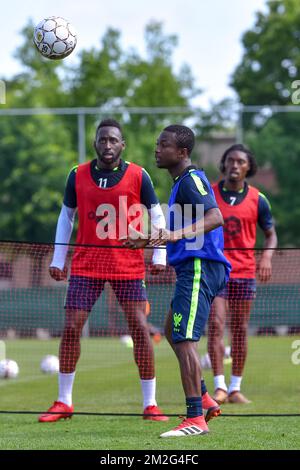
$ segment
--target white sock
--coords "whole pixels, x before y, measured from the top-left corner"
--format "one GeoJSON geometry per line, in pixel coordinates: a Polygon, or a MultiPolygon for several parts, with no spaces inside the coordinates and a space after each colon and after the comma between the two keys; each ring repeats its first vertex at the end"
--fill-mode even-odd
{"type": "Polygon", "coordinates": [[[141,383],[143,398],[143,405],[144,409],[148,406],[157,406],[157,403],[155,398],[156,392],[156,378],[152,378],[154,379],[147,380],[141,379],[141,383]]]}
{"type": "Polygon", "coordinates": [[[234,391],[240,391],[241,386],[242,376],[236,376],[232,375],[231,378],[231,380],[228,392],[231,393],[234,391]]]}
{"type": "Polygon", "coordinates": [[[214,388],[215,390],[219,388],[225,391],[227,391],[227,387],[225,381],[225,376],[223,375],[216,375],[218,376],[214,376],[214,388]]]}
{"type": "Polygon", "coordinates": [[[59,373],[58,379],[59,385],[59,392],[58,401],[59,401],[66,404],[66,405],[71,406],[72,404],[72,393],[73,385],[75,377],[75,372],[71,373],[59,373]]]}

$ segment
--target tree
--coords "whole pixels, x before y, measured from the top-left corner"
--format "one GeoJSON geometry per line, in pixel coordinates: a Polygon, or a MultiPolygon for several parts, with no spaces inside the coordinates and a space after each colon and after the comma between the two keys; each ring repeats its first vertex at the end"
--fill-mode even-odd
{"type": "Polygon", "coordinates": [[[300,65],[300,3],[296,0],[271,0],[267,2],[268,11],[264,14],[259,12],[256,16],[256,23],[251,30],[244,33],[242,41],[244,48],[244,54],[241,62],[234,72],[231,84],[238,94],[242,103],[250,105],[291,104],[291,84],[297,76],[300,65]]]}
{"type": "MultiPolygon", "coordinates": [[[[257,13],[256,22],[253,28],[245,33],[243,37],[244,54],[241,62],[233,74],[232,85],[238,94],[242,103],[246,105],[278,105],[291,104],[292,82],[296,78],[300,65],[300,3],[296,0],[267,1],[267,13],[257,13]]],[[[259,112],[244,114],[243,121],[246,143],[254,150],[260,165],[271,164],[276,174],[279,185],[279,193],[270,196],[279,235],[280,244],[299,245],[300,241],[300,221],[299,217],[300,197],[298,189],[298,170],[300,163],[300,154],[299,137],[300,113],[275,113],[265,109],[259,112]]]]}
{"type": "MultiPolygon", "coordinates": [[[[100,106],[109,113],[110,108],[144,106],[168,107],[173,106],[187,107],[190,99],[197,93],[189,66],[183,66],[177,75],[172,68],[172,54],[177,40],[175,35],[165,36],[162,23],[152,22],[146,27],[145,34],[147,57],[143,58],[134,50],[122,50],[120,31],[109,28],[104,35],[99,48],[83,51],[79,56],[78,65],[71,70],[66,68],[63,61],[50,61],[41,57],[34,47],[27,47],[32,41],[33,25],[31,21],[22,32],[24,40],[16,55],[22,64],[23,72],[7,81],[7,107],[23,107],[100,106]]],[[[2,206],[0,225],[0,239],[49,242],[54,239],[55,227],[63,196],[63,190],[67,174],[77,159],[77,127],[74,119],[63,116],[48,115],[28,117],[1,117],[0,138],[0,169],[2,180],[0,188],[0,199],[2,206]]],[[[163,127],[175,119],[173,115],[119,115],[115,116],[123,122],[128,148],[126,158],[144,166],[149,170],[162,201],[166,200],[169,188],[164,172],[157,171],[154,162],[154,150],[155,140],[163,127]]],[[[87,142],[90,159],[94,154],[92,144],[97,123],[104,115],[87,118],[87,142]]],[[[176,121],[182,121],[187,114],[176,115],[176,121]]]]}
{"type": "MultiPolygon", "coordinates": [[[[85,103],[92,106],[104,106],[108,111],[111,106],[117,107],[188,107],[190,101],[199,91],[194,84],[194,79],[190,69],[187,65],[183,65],[177,76],[174,71],[172,65],[172,55],[177,43],[176,35],[164,35],[162,22],[151,21],[145,28],[145,38],[147,55],[144,59],[135,50],[123,51],[120,43],[121,35],[117,30],[108,29],[102,40],[102,48],[83,52],[71,86],[70,94],[73,98],[72,105],[81,106],[85,103]]],[[[170,187],[163,172],[157,170],[154,161],[154,144],[159,132],[168,124],[173,121],[182,122],[188,115],[187,113],[177,114],[131,114],[115,116],[125,123],[124,132],[127,143],[127,149],[126,158],[144,166],[150,173],[160,198],[165,202],[167,198],[170,187]]],[[[87,146],[90,150],[94,136],[96,119],[87,119],[87,146]]]]}
{"type": "MultiPolygon", "coordinates": [[[[0,171],[2,182],[0,186],[0,199],[2,206],[0,225],[0,239],[49,242],[53,240],[57,216],[61,204],[62,194],[66,173],[77,158],[66,124],[66,120],[62,117],[48,115],[46,116],[2,116],[0,131],[0,171]]],[[[21,61],[24,71],[7,82],[7,102],[6,107],[45,107],[64,106],[67,102],[62,80],[58,71],[63,68],[63,63],[43,59],[34,47],[27,47],[32,41],[33,25],[31,21],[22,31],[24,42],[18,50],[15,56],[21,61]]]]}
{"type": "Polygon", "coordinates": [[[3,124],[0,131],[0,170],[2,181],[0,188],[0,199],[2,207],[0,223],[1,239],[28,241],[41,241],[48,242],[53,240],[55,226],[62,197],[63,184],[65,180],[67,168],[71,167],[74,156],[71,147],[68,134],[63,127],[59,125],[52,116],[35,116],[30,118],[2,118],[3,124]]]}

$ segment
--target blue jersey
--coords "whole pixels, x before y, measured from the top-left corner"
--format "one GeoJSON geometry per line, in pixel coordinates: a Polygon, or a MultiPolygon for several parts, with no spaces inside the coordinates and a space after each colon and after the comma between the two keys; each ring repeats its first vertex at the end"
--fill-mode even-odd
{"type": "MultiPolygon", "coordinates": [[[[172,231],[191,225],[197,221],[204,217],[207,205],[206,200],[210,201],[209,207],[218,207],[214,195],[213,191],[203,171],[192,168],[185,171],[175,182],[169,199],[168,228],[172,231]],[[188,188],[186,177],[190,179],[190,185],[196,186],[199,194],[195,203],[190,204],[190,199],[187,195],[182,214],[182,208],[183,204],[176,204],[178,192],[182,183],[188,188]]],[[[226,273],[229,278],[231,266],[225,257],[223,252],[224,246],[223,227],[219,227],[207,233],[196,237],[192,239],[183,239],[173,243],[167,242],[167,251],[169,264],[175,266],[190,258],[197,258],[215,261],[223,263],[226,268],[226,273]]]]}

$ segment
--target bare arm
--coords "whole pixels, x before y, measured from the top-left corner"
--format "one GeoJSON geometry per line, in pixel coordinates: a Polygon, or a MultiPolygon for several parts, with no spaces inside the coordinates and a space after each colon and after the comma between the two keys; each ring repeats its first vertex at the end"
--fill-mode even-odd
{"type": "Polygon", "coordinates": [[[153,230],[149,239],[140,234],[137,231],[129,230],[129,237],[124,245],[133,248],[140,248],[145,246],[148,244],[151,246],[158,246],[163,245],[167,242],[175,242],[181,239],[190,238],[209,232],[224,224],[224,220],[220,211],[218,208],[212,208],[206,212],[203,218],[195,223],[181,229],[175,231],[171,231],[166,229],[153,230]]]}
{"type": "Polygon", "coordinates": [[[218,208],[212,208],[205,213],[204,218],[189,226],[184,228],[184,229],[173,232],[175,241],[179,240],[183,238],[190,238],[207,233],[215,229],[224,224],[223,216],[218,208]]]}
{"type": "Polygon", "coordinates": [[[260,261],[257,268],[259,281],[266,282],[270,280],[272,273],[272,266],[271,262],[274,252],[274,250],[277,246],[277,235],[274,226],[269,229],[264,231],[265,240],[264,243],[264,250],[260,261]]]}

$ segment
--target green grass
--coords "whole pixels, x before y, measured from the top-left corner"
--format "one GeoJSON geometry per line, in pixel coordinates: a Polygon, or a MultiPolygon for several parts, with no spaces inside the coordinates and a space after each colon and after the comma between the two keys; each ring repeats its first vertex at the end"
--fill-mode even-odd
{"type": "MultiPolygon", "coordinates": [[[[0,449],[61,449],[144,450],[256,449],[299,449],[300,417],[236,417],[222,416],[210,423],[210,434],[200,437],[159,439],[159,434],[179,424],[178,418],[171,418],[169,423],[147,422],[138,417],[86,416],[75,416],[70,420],[47,424],[37,423],[37,415],[24,415],[0,414],[0,449]]],[[[140,386],[137,371],[132,358],[132,349],[127,349],[118,339],[91,339],[82,341],[82,353],[78,368],[73,397],[76,412],[105,412],[138,413],[142,411],[140,386]]],[[[294,337],[278,337],[264,338],[250,337],[249,353],[242,390],[253,402],[249,405],[223,405],[223,415],[245,413],[299,413],[300,382],[299,377],[300,365],[293,365],[291,359],[294,337]]],[[[7,356],[16,360],[20,367],[20,375],[16,380],[0,380],[1,410],[26,410],[43,411],[57,398],[57,377],[43,375],[38,368],[40,360],[44,354],[57,354],[58,341],[17,340],[6,342],[7,356]]],[[[158,387],[157,396],[159,404],[166,413],[179,415],[185,412],[184,400],[176,358],[164,339],[160,344],[155,345],[158,387]]],[[[204,371],[208,389],[212,390],[212,371],[204,371]]],[[[230,366],[226,366],[226,376],[230,375],[230,366]]],[[[204,340],[200,352],[204,352],[205,344],[204,340]]]]}

